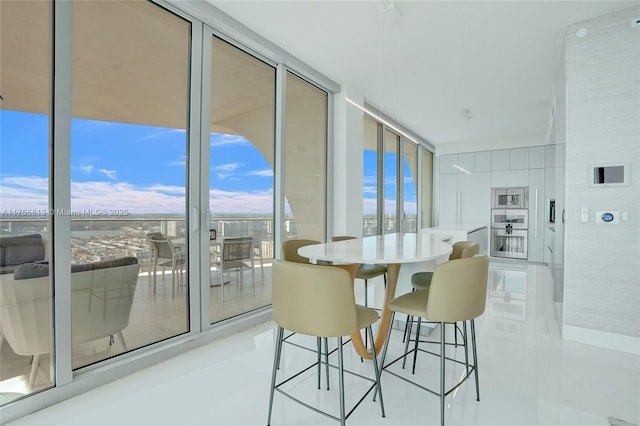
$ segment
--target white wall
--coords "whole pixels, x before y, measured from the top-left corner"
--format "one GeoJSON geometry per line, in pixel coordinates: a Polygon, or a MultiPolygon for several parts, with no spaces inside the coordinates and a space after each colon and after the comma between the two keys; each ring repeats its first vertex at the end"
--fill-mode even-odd
{"type": "Polygon", "coordinates": [[[632,28],[631,20],[640,17],[640,6],[568,27],[566,35],[566,205],[563,338],[640,354],[640,105],[640,27],[632,28]],[[630,186],[595,188],[588,186],[588,167],[591,163],[630,162],[630,186]],[[595,211],[612,210],[628,213],[628,220],[615,224],[595,224],[595,211]],[[589,209],[589,221],[582,223],[580,212],[583,205],[589,209]],[[588,36],[581,38],[576,37],[576,29],[588,28],[588,36]]]}
{"type": "Polygon", "coordinates": [[[363,212],[363,131],[363,111],[346,101],[346,97],[363,106],[363,98],[360,94],[343,87],[342,91],[334,96],[334,136],[333,159],[333,218],[333,231],[329,231],[329,236],[336,235],[343,235],[362,236],[363,212]]]}

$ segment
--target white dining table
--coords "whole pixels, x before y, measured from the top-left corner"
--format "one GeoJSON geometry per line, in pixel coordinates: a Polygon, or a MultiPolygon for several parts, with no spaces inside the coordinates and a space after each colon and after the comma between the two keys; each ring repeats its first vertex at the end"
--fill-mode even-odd
{"type": "MultiPolygon", "coordinates": [[[[408,264],[432,261],[439,262],[447,259],[452,251],[452,246],[446,243],[439,236],[423,233],[394,233],[383,235],[305,246],[298,249],[299,255],[309,258],[312,263],[323,261],[346,264],[387,264],[387,282],[380,323],[375,340],[375,347],[379,352],[384,344],[391,322],[392,313],[387,307],[387,303],[395,298],[396,290],[400,269],[403,264],[408,264]]],[[[367,349],[359,332],[351,336],[354,347],[361,357],[371,359],[372,355],[367,349]]]]}

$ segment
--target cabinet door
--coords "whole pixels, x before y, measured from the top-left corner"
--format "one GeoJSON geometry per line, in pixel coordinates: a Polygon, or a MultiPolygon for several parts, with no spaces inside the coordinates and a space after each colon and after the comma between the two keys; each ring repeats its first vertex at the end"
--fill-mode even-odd
{"type": "Polygon", "coordinates": [[[476,152],[474,159],[474,172],[490,172],[492,169],[492,155],[491,151],[486,151],[484,152],[476,152]]]}
{"type": "Polygon", "coordinates": [[[521,170],[529,168],[529,148],[518,148],[516,149],[511,149],[510,152],[510,162],[509,162],[511,170],[521,170]]]}
{"type": "Polygon", "coordinates": [[[439,158],[439,174],[456,174],[460,171],[452,166],[458,163],[458,154],[448,154],[446,155],[441,155],[439,158]]]}
{"type": "Polygon", "coordinates": [[[528,244],[528,261],[543,262],[544,258],[545,210],[546,201],[545,194],[545,173],[544,169],[529,169],[529,221],[528,244]]]}
{"type": "Polygon", "coordinates": [[[459,204],[458,207],[459,211],[460,223],[471,225],[485,225],[490,227],[491,193],[491,172],[480,172],[482,173],[462,174],[458,175],[459,204]]]}
{"type": "Polygon", "coordinates": [[[439,186],[439,203],[438,222],[439,226],[446,226],[458,223],[458,211],[457,207],[458,203],[458,174],[443,174],[439,176],[440,181],[439,186]]]}

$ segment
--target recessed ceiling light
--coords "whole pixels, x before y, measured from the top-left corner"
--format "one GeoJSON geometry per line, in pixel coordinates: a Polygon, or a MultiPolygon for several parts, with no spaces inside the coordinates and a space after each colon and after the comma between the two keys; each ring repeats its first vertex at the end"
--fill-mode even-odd
{"type": "Polygon", "coordinates": [[[470,109],[466,108],[462,108],[459,112],[460,116],[466,120],[470,120],[473,117],[472,112],[470,109]]]}
{"type": "Polygon", "coordinates": [[[588,33],[588,29],[586,28],[581,28],[576,31],[576,37],[581,38],[585,37],[588,33]]]}

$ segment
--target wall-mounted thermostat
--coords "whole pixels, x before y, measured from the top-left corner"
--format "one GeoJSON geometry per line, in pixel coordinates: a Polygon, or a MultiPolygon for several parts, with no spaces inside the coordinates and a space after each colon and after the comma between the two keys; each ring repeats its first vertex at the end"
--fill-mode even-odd
{"type": "Polygon", "coordinates": [[[604,223],[604,224],[608,223],[617,224],[619,221],[619,213],[616,211],[597,211],[596,214],[596,223],[604,223]]]}

